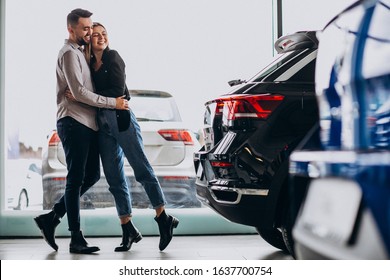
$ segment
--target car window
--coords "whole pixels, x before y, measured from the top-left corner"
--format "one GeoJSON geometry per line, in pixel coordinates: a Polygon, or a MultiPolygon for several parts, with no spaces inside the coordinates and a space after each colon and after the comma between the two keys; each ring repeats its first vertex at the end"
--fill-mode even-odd
{"type": "Polygon", "coordinates": [[[316,88],[316,93],[321,94],[329,87],[331,83],[330,79],[332,71],[336,71],[338,78],[338,80],[344,84],[350,80],[350,57],[346,55],[349,49],[351,49],[355,39],[359,25],[359,19],[364,15],[364,9],[359,7],[348,13],[339,17],[321,32],[316,34],[319,38],[319,48],[317,57],[316,74],[315,78],[316,88]]]}
{"type": "MultiPolygon", "coordinates": [[[[302,56],[305,56],[311,52],[310,50],[304,49],[303,50],[295,51],[281,54],[277,55],[275,59],[267,66],[251,79],[249,80],[252,82],[262,82],[260,81],[270,82],[274,81],[280,77],[286,70],[297,63],[302,60],[302,56]]],[[[298,72],[284,79],[284,81],[292,79],[292,81],[297,81],[310,80],[310,77],[305,78],[303,77],[304,73],[300,76],[298,72]]],[[[304,71],[310,71],[310,65],[309,68],[305,68],[304,71]]],[[[313,72],[314,74],[314,65],[311,64],[313,72]]],[[[311,78],[311,81],[314,81],[314,78],[311,78]]]]}
{"type": "Polygon", "coordinates": [[[162,122],[171,121],[181,121],[181,117],[178,110],[177,106],[173,98],[146,97],[133,96],[130,101],[130,107],[133,112],[137,118],[138,121],[164,121],[162,122]]]}
{"type": "Polygon", "coordinates": [[[390,23],[390,0],[378,2],[375,8],[365,42],[362,64],[362,76],[364,80],[364,84],[362,84],[364,96],[363,102],[365,106],[365,113],[368,139],[367,143],[370,148],[375,148],[388,149],[390,145],[390,65],[383,61],[389,61],[390,57],[390,33],[388,27],[390,23]]]}
{"type": "Polygon", "coordinates": [[[259,82],[282,65],[288,60],[290,59],[291,55],[292,54],[286,53],[281,53],[283,54],[278,54],[270,64],[268,65],[252,78],[249,80],[255,82],[259,82]]]}
{"type": "Polygon", "coordinates": [[[382,63],[390,60],[390,34],[389,30],[390,20],[390,0],[379,2],[376,7],[369,28],[365,44],[365,48],[363,58],[362,76],[366,79],[386,75],[390,73],[390,63],[382,63]]]}
{"type": "Polygon", "coordinates": [[[315,74],[315,64],[316,60],[314,58],[312,61],[307,64],[300,70],[289,79],[290,82],[314,82],[315,74]]]}
{"type": "Polygon", "coordinates": [[[292,55],[291,53],[281,53],[283,54],[278,54],[269,65],[268,65],[252,78],[249,80],[255,82],[259,82],[269,75],[277,69],[281,67],[285,62],[291,59],[292,55]]]}
{"type": "Polygon", "coordinates": [[[28,170],[39,174],[41,175],[41,168],[40,168],[34,163],[32,164],[30,164],[28,170]]]}
{"type": "MultiPolygon", "coordinates": [[[[341,125],[341,98],[350,98],[351,93],[349,84],[351,80],[351,57],[350,50],[353,48],[359,28],[359,23],[364,14],[364,9],[361,7],[357,7],[347,13],[340,15],[333,21],[321,32],[317,33],[319,40],[319,48],[316,63],[315,83],[317,99],[320,109],[321,141],[327,148],[338,148],[342,145],[349,148],[355,145],[353,136],[355,132],[351,131],[353,127],[352,125],[341,125]]],[[[350,102],[344,102],[343,110],[353,110],[344,106],[354,104],[350,102]]]]}

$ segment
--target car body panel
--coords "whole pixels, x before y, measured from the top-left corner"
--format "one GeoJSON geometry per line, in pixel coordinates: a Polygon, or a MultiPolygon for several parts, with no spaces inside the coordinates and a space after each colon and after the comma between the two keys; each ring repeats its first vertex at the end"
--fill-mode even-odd
{"type": "Polygon", "coordinates": [[[43,197],[41,167],[41,161],[37,159],[20,159],[10,160],[12,159],[6,161],[5,169],[8,176],[6,177],[5,184],[6,185],[5,192],[5,196],[7,200],[6,204],[8,209],[20,210],[24,210],[27,208],[31,209],[34,207],[42,208],[43,197]],[[21,199],[26,201],[20,201],[21,199]]]}
{"type": "Polygon", "coordinates": [[[390,182],[390,153],[379,152],[331,151],[298,151],[291,154],[290,175],[310,178],[307,189],[307,195],[302,205],[293,231],[296,242],[298,258],[307,259],[316,258],[339,259],[388,259],[390,223],[377,223],[388,220],[388,213],[385,209],[389,202],[390,192],[389,185],[383,182],[390,182]],[[324,192],[318,192],[315,187],[320,184],[328,184],[324,192]],[[355,191],[361,195],[353,200],[353,192],[349,191],[351,185],[355,186],[355,191]],[[312,219],[316,219],[314,225],[308,225],[307,215],[312,215],[312,219]],[[339,234],[345,226],[349,230],[347,234],[339,234]],[[348,208],[352,208],[350,216],[343,218],[346,214],[348,208]],[[319,202],[314,208],[313,203],[322,201],[323,207],[319,202]],[[315,211],[320,213],[316,218],[315,211]],[[337,208],[337,204],[343,206],[337,208]]]}
{"type": "MultiPolygon", "coordinates": [[[[157,133],[158,130],[167,129],[188,129],[182,122],[144,122],[140,121],[139,123],[141,128],[145,154],[146,154],[150,162],[153,166],[157,165],[162,166],[173,166],[177,165],[181,162],[186,159],[186,153],[187,152],[186,146],[183,142],[175,141],[168,141],[161,137],[161,135],[157,133]]],[[[196,139],[195,135],[191,132],[193,139],[196,139]]],[[[128,165],[128,162],[125,163],[128,165]]]]}

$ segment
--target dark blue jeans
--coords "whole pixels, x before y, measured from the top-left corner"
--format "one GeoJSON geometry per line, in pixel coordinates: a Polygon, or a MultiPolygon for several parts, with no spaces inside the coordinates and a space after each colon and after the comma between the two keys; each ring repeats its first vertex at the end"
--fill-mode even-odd
{"type": "Polygon", "coordinates": [[[97,132],[87,127],[70,117],[65,117],[57,121],[57,130],[64,149],[68,171],[66,179],[65,195],[55,204],[53,209],[56,214],[62,216],[67,212],[69,231],[80,231],[80,196],[84,193],[100,179],[100,162],[99,155],[98,136],[97,132]]]}

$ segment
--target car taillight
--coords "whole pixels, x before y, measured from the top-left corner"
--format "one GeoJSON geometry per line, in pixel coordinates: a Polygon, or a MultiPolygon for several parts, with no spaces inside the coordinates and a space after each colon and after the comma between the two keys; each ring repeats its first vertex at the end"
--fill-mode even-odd
{"type": "Polygon", "coordinates": [[[53,177],[55,178],[51,178],[50,180],[55,181],[65,181],[66,179],[66,177],[53,177]]]}
{"type": "Polygon", "coordinates": [[[229,121],[238,119],[243,118],[252,118],[267,119],[283,100],[285,96],[279,95],[264,94],[260,95],[236,95],[225,97],[220,98],[216,100],[217,105],[216,108],[216,114],[223,114],[224,119],[229,121]]]}
{"type": "Polygon", "coordinates": [[[216,115],[221,115],[221,117],[223,113],[224,103],[222,100],[217,100],[216,103],[216,110],[215,115],[218,116],[216,115]]]}
{"type": "Polygon", "coordinates": [[[60,139],[57,133],[58,132],[52,132],[51,136],[50,134],[48,145],[51,146],[57,146],[60,141],[60,139]]]}
{"type": "Polygon", "coordinates": [[[216,161],[211,161],[210,164],[211,162],[211,166],[216,167],[226,168],[227,167],[233,167],[233,163],[228,162],[216,161]]]}
{"type": "Polygon", "coordinates": [[[164,130],[159,130],[158,132],[165,140],[170,141],[179,141],[184,142],[185,145],[194,145],[194,142],[190,132],[187,130],[180,130],[172,129],[168,130],[166,129],[162,129],[164,130]]]}

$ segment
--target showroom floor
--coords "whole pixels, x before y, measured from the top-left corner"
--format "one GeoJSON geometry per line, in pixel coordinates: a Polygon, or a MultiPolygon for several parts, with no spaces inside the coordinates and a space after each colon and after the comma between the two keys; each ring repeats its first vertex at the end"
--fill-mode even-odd
{"type": "Polygon", "coordinates": [[[132,249],[127,252],[114,252],[114,247],[119,245],[120,241],[120,237],[111,237],[87,238],[88,242],[92,245],[99,246],[101,250],[95,254],[87,255],[70,254],[68,249],[69,243],[69,238],[57,238],[57,243],[59,247],[58,252],[53,251],[45,242],[42,238],[21,239],[0,239],[0,259],[3,260],[132,260],[238,260],[288,260],[293,258],[288,255],[268,244],[257,234],[250,234],[246,235],[215,235],[175,236],[170,245],[162,253],[158,249],[159,236],[146,236],[138,243],[133,245],[132,249]]]}

